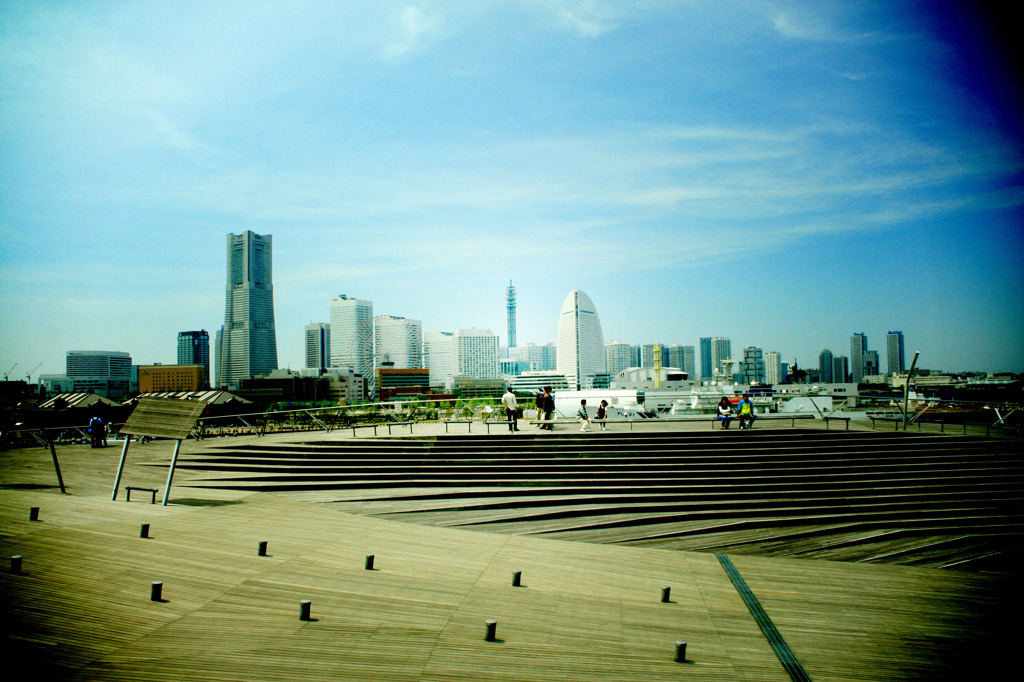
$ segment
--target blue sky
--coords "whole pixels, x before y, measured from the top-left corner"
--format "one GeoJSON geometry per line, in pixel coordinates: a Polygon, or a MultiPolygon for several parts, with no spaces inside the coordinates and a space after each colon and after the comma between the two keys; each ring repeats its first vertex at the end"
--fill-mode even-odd
{"type": "Polygon", "coordinates": [[[849,355],[849,335],[861,330],[884,356],[884,332],[900,328],[922,367],[951,370],[1024,371],[1021,91],[1000,21],[941,2],[834,2],[529,0],[424,2],[0,2],[0,370],[63,372],[65,350],[127,350],[136,363],[174,363],[177,331],[216,328],[223,322],[226,234],[250,230],[273,237],[275,302],[280,365],[301,367],[303,325],[328,319],[328,296],[341,293],[374,301],[375,313],[422,319],[425,331],[487,326],[505,339],[504,289],[511,278],[518,290],[518,342],[554,342],[561,302],[573,287],[587,292],[597,307],[606,339],[696,345],[701,336],[729,336],[735,350],[753,344],[813,367],[822,348],[849,355]]]}

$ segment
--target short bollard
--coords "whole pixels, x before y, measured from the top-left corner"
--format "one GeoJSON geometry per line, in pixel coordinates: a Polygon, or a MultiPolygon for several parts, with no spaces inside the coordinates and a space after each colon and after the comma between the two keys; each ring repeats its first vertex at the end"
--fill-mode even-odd
{"type": "Polygon", "coordinates": [[[496,631],[497,621],[493,619],[488,619],[485,621],[487,629],[485,639],[487,641],[496,641],[496,631]]]}
{"type": "Polygon", "coordinates": [[[147,524],[141,524],[140,534],[140,538],[148,538],[149,536],[150,524],[146,523],[147,524]]]}
{"type": "Polygon", "coordinates": [[[375,555],[366,555],[365,564],[365,570],[374,570],[374,563],[375,555]]]}
{"type": "Polygon", "coordinates": [[[258,556],[267,556],[268,541],[260,541],[258,545],[258,556]]]}
{"type": "Polygon", "coordinates": [[[22,561],[23,557],[20,555],[13,555],[11,558],[11,573],[17,575],[21,574],[22,568],[22,561]]]}
{"type": "Polygon", "coordinates": [[[38,521],[39,517],[40,507],[30,507],[30,521],[38,521]]]}
{"type": "Polygon", "coordinates": [[[662,586],[662,593],[661,602],[665,603],[669,603],[670,599],[671,587],[667,586],[662,586]]]}
{"type": "Polygon", "coordinates": [[[513,574],[512,586],[519,587],[521,586],[521,571],[514,571],[513,574]]]}
{"type": "Polygon", "coordinates": [[[160,581],[153,581],[151,587],[151,601],[162,601],[162,591],[163,583],[160,581]]]}
{"type": "Polygon", "coordinates": [[[302,600],[300,603],[300,620],[307,621],[311,621],[311,600],[302,600]]]}
{"type": "Polygon", "coordinates": [[[685,641],[677,640],[675,644],[676,644],[676,651],[675,662],[685,662],[686,658],[686,652],[687,642],[685,641]]]}

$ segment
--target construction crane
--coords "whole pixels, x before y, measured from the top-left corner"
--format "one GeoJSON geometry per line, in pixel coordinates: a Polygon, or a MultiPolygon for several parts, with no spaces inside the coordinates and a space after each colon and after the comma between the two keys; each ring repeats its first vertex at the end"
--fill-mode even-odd
{"type": "Polygon", "coordinates": [[[4,374],[4,381],[7,381],[11,372],[17,367],[18,363],[16,361],[13,366],[4,374]]]}
{"type": "Polygon", "coordinates": [[[29,371],[26,375],[26,383],[30,384],[31,382],[31,374],[35,372],[43,363],[39,363],[29,371]]]}

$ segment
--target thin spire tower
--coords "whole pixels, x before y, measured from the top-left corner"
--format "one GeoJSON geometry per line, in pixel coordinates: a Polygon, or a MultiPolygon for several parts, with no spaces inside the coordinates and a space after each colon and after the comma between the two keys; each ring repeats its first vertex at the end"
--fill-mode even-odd
{"type": "Polygon", "coordinates": [[[507,291],[507,315],[508,337],[508,347],[513,348],[517,346],[516,337],[516,290],[512,283],[511,279],[507,291]]]}

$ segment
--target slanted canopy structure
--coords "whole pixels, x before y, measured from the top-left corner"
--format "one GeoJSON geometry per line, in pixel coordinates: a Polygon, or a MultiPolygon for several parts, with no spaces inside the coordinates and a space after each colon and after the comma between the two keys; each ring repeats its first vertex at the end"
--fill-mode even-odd
{"type": "Polygon", "coordinates": [[[167,504],[175,466],[181,443],[189,434],[207,406],[205,402],[158,398],[141,398],[119,433],[126,436],[112,494],[112,500],[116,500],[121,477],[132,436],[143,436],[174,439],[176,442],[171,462],[163,499],[163,505],[167,504]]]}

